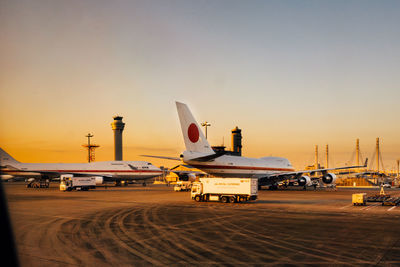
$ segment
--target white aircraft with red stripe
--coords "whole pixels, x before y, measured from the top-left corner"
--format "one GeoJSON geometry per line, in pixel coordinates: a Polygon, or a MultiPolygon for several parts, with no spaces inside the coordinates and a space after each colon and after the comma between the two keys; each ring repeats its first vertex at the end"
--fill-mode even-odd
{"type": "Polygon", "coordinates": [[[0,148],[0,157],[1,173],[3,178],[9,179],[13,177],[22,177],[40,179],[51,179],[60,177],[63,174],[71,174],[75,176],[95,176],[97,185],[108,181],[115,181],[118,185],[121,181],[140,180],[144,180],[162,175],[162,170],[148,162],[142,161],[111,161],[84,163],[23,163],[16,160],[6,152],[0,148]]]}
{"type": "MultiPolygon", "coordinates": [[[[227,155],[226,152],[216,152],[212,149],[193,116],[187,105],[176,101],[177,109],[186,149],[180,157],[182,161],[211,175],[221,177],[236,177],[259,178],[259,185],[275,185],[280,181],[291,179],[297,179],[300,185],[312,185],[312,181],[310,177],[304,174],[311,173],[322,173],[322,181],[327,184],[335,183],[336,175],[327,171],[334,170],[360,168],[366,166],[357,166],[333,168],[321,169],[313,170],[295,171],[292,165],[288,159],[280,157],[271,157],[253,158],[231,155],[227,155]]],[[[166,159],[177,159],[179,158],[151,156],[166,159]]]]}

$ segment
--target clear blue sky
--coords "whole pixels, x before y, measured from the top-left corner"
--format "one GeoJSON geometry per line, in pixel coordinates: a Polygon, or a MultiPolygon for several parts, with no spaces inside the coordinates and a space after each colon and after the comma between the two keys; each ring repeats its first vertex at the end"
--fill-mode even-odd
{"type": "Polygon", "coordinates": [[[141,159],[136,155],[145,154],[177,155],[184,148],[174,104],[175,100],[187,102],[198,119],[210,121],[209,140],[214,144],[230,144],[230,130],[237,125],[244,130],[244,155],[257,157],[271,155],[288,157],[299,168],[313,161],[314,144],[323,146],[330,143],[334,164],[344,163],[350,158],[356,138],[360,138],[362,150],[370,157],[374,148],[376,136],[381,138],[385,164],[394,167],[394,160],[400,158],[399,125],[400,70],[400,1],[81,1],[5,1],[0,1],[0,99],[0,122],[2,126],[0,145],[22,161],[85,161],[85,151],[79,146],[85,142],[84,135],[89,131],[95,134],[94,140],[102,146],[97,153],[97,160],[112,160],[112,135],[110,124],[113,115],[121,114],[127,124],[124,139],[126,160],[141,159]]]}

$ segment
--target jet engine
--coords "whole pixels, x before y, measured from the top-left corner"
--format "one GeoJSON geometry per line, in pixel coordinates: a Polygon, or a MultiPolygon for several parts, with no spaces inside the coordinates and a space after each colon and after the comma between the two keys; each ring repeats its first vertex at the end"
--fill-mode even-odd
{"type": "Polygon", "coordinates": [[[96,185],[99,185],[103,184],[104,179],[103,178],[102,176],[95,176],[96,180],[96,185]]]}
{"type": "Polygon", "coordinates": [[[298,179],[298,184],[301,186],[307,185],[308,186],[312,185],[311,178],[308,176],[303,176],[298,179]]]}
{"type": "Polygon", "coordinates": [[[193,182],[194,181],[196,180],[196,175],[193,173],[189,173],[188,176],[188,180],[193,182]]]}
{"type": "Polygon", "coordinates": [[[331,173],[329,173],[325,174],[322,178],[322,181],[326,184],[334,184],[337,178],[335,174],[331,173]]]}

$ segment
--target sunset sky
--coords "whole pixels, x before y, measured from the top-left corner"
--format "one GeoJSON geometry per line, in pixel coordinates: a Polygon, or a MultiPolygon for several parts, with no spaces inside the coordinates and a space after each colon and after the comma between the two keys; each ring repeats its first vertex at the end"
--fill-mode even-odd
{"type": "Polygon", "coordinates": [[[298,170],[314,162],[314,146],[319,144],[320,158],[323,164],[325,144],[329,144],[332,167],[349,163],[355,148],[355,139],[359,138],[363,157],[372,157],[376,137],[380,137],[385,168],[392,169],[400,154],[400,1],[266,1],[219,0],[199,1],[102,1],[2,0],[0,4],[0,146],[17,159],[26,162],[86,162],[86,152],[81,145],[86,143],[87,132],[94,134],[93,142],[101,146],[96,153],[96,161],[113,160],[113,134],[110,124],[114,115],[122,115],[126,124],[124,134],[124,160],[147,160],[158,166],[174,166],[175,162],[139,157],[140,153],[175,157],[185,150],[175,105],[176,100],[189,105],[196,119],[212,123],[208,133],[210,144],[230,146],[230,132],[236,125],[243,130],[243,155],[251,157],[286,156],[298,170]]]}

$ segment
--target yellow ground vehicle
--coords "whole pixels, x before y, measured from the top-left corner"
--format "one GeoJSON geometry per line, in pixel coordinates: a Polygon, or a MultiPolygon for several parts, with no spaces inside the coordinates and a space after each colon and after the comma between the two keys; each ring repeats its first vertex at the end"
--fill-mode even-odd
{"type": "Polygon", "coordinates": [[[366,193],[358,193],[356,194],[352,194],[352,202],[354,206],[359,205],[366,205],[366,193]]]}

